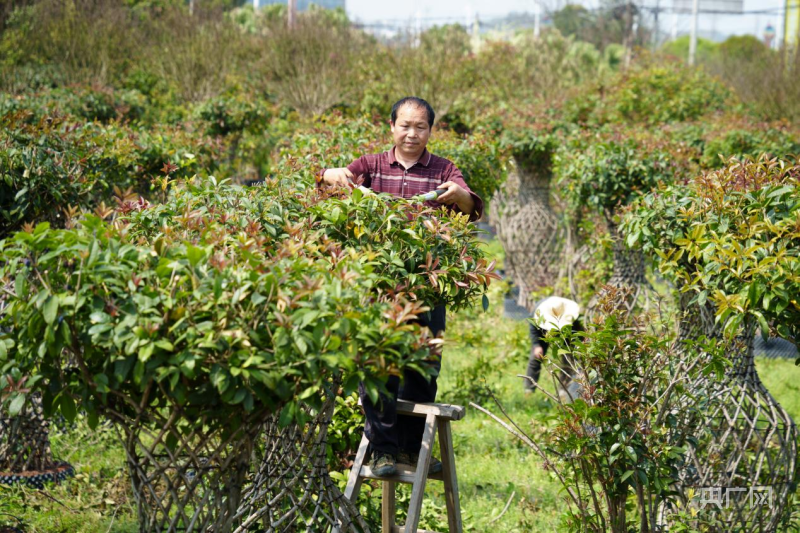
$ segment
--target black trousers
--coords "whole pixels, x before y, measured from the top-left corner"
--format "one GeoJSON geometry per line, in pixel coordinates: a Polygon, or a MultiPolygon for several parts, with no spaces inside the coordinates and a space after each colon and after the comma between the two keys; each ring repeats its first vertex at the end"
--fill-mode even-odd
{"type": "MultiPolygon", "coordinates": [[[[374,405],[366,393],[362,384],[359,391],[366,418],[364,430],[372,450],[395,455],[400,451],[419,453],[424,429],[425,417],[398,416],[396,406],[397,399],[415,402],[435,402],[437,390],[437,377],[441,368],[441,359],[437,357],[429,364],[436,371],[429,381],[416,371],[408,370],[404,372],[402,382],[399,376],[389,376],[385,387],[390,395],[380,394],[378,403],[374,405]]],[[[429,328],[436,337],[446,329],[445,306],[437,306],[425,315],[421,316],[418,323],[429,328]]]]}
{"type": "Polygon", "coordinates": [[[531,349],[526,375],[532,379],[524,379],[524,388],[527,390],[534,390],[537,386],[540,377],[542,364],[542,360],[534,355],[531,349]]]}

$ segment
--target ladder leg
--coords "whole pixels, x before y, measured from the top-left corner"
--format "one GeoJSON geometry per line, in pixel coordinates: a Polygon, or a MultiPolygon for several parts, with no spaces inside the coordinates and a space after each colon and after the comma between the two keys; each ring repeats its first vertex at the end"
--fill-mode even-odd
{"type": "Polygon", "coordinates": [[[369,443],[367,436],[364,433],[350,473],[345,491],[345,497],[355,504],[358,498],[362,482],[360,475],[361,468],[365,459],[369,443]]]}
{"type": "Polygon", "coordinates": [[[444,486],[449,529],[449,533],[462,533],[463,528],[461,515],[453,445],[452,436],[449,420],[438,420],[440,451],[442,457],[443,475],[443,480],[444,486]]]}
{"type": "Polygon", "coordinates": [[[385,481],[382,484],[382,529],[383,533],[393,533],[393,527],[395,526],[396,512],[396,486],[395,482],[385,481]]]}
{"type": "Polygon", "coordinates": [[[404,531],[408,533],[416,533],[419,522],[428,469],[429,469],[436,430],[436,417],[433,413],[426,416],[425,426],[418,461],[414,478],[413,486],[406,523],[404,531]]]}

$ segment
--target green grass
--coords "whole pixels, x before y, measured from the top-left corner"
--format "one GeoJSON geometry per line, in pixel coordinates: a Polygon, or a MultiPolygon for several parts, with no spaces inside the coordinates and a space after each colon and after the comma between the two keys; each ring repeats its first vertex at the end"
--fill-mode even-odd
{"type": "Polygon", "coordinates": [[[794,365],[793,360],[781,359],[768,359],[758,358],[756,362],[756,369],[764,385],[771,394],[792,417],[796,423],[800,420],[800,367],[794,365]]]}
{"type": "MultiPolygon", "coordinates": [[[[28,533],[98,533],[103,532],[133,533],[138,531],[135,508],[125,465],[124,453],[113,428],[102,423],[96,431],[91,431],[83,418],[79,418],[75,425],[67,430],[51,429],[51,446],[57,459],[70,462],[76,469],[76,476],[68,481],[59,485],[50,485],[46,490],[40,491],[17,485],[9,486],[0,485],[0,512],[20,518],[24,525],[22,529],[28,533]]],[[[9,516],[0,514],[0,525],[18,526],[18,522],[9,516]]]]}
{"type": "MultiPolygon", "coordinates": [[[[469,408],[467,418],[452,424],[462,509],[470,531],[499,531],[510,532],[555,531],[559,522],[560,502],[559,487],[543,469],[540,461],[529,448],[521,443],[498,424],[477,410],[469,408]],[[495,520],[510,499],[511,503],[503,517],[495,520]]],[[[499,283],[490,293],[490,307],[488,312],[468,311],[449,317],[440,383],[440,398],[465,404],[470,398],[499,414],[494,402],[485,398],[483,387],[491,389],[514,420],[529,432],[535,432],[550,408],[542,394],[524,395],[522,379],[515,376],[525,372],[529,352],[527,324],[507,320],[502,317],[504,287],[499,283]],[[475,375],[470,369],[481,356],[487,360],[483,375],[475,375]],[[459,374],[467,378],[457,388],[459,374]]],[[[441,500],[442,489],[440,482],[430,482],[428,493],[441,500]]],[[[440,516],[441,523],[446,527],[445,516],[440,516]]]]}
{"type": "MultiPolygon", "coordinates": [[[[494,533],[551,532],[559,530],[560,516],[564,508],[560,487],[544,469],[538,457],[487,416],[470,407],[466,418],[452,424],[462,509],[467,531],[494,533]],[[496,519],[510,499],[506,513],[496,519]]],[[[92,433],[80,419],[74,427],[66,431],[54,430],[51,443],[56,456],[73,464],[78,472],[77,477],[61,486],[53,486],[42,492],[15,487],[0,486],[0,513],[9,513],[23,519],[27,533],[96,533],[137,531],[135,505],[125,470],[124,454],[112,427],[92,433]]],[[[473,399],[499,415],[499,410],[487,396],[485,386],[490,388],[513,419],[528,432],[535,434],[545,430],[551,406],[542,394],[524,395],[520,374],[525,372],[529,347],[526,323],[503,319],[504,283],[495,283],[490,292],[490,308],[486,313],[478,309],[449,314],[439,391],[439,399],[460,403],[473,399]]],[[[757,360],[757,368],[766,387],[796,420],[800,420],[800,370],[790,360],[757,360]]],[[[428,486],[421,527],[447,531],[442,483],[431,481],[428,486]]],[[[0,524],[15,525],[15,521],[0,514],[0,524]]],[[[487,245],[492,253],[501,255],[496,241],[487,245]]]]}

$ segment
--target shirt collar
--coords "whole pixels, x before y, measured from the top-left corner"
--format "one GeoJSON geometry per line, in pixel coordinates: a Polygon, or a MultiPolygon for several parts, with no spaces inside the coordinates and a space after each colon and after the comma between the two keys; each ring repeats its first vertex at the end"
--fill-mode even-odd
{"type": "MultiPolygon", "coordinates": [[[[419,160],[415,164],[419,164],[425,167],[428,167],[431,161],[432,155],[429,151],[425,148],[419,160]]],[[[399,163],[395,156],[395,149],[397,148],[393,146],[388,152],[389,164],[399,163]]]]}

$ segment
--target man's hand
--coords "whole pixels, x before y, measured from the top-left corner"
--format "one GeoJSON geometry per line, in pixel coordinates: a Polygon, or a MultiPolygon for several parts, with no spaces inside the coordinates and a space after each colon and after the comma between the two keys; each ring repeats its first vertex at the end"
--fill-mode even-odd
{"type": "Polygon", "coordinates": [[[351,188],[355,187],[355,177],[353,173],[345,167],[341,168],[332,168],[325,170],[322,180],[325,185],[337,187],[344,187],[351,188]]]}
{"type": "Polygon", "coordinates": [[[438,189],[447,189],[447,192],[438,197],[436,201],[439,203],[448,205],[455,204],[460,208],[462,212],[470,214],[473,212],[475,206],[473,198],[468,191],[455,182],[448,181],[437,186],[438,189]]]}
{"type": "Polygon", "coordinates": [[[542,346],[538,345],[534,347],[533,348],[533,356],[538,359],[540,360],[544,357],[544,352],[542,346]]]}

